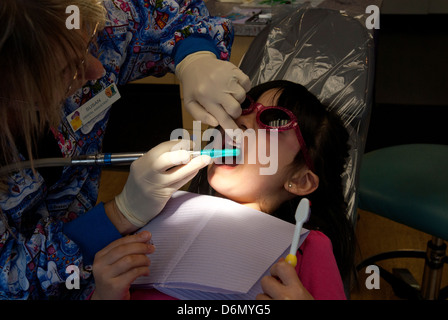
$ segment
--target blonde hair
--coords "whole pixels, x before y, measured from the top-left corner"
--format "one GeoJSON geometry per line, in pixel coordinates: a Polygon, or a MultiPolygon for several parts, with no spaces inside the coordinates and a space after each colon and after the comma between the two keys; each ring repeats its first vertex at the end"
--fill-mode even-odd
{"type": "Polygon", "coordinates": [[[66,83],[68,78],[73,78],[86,54],[86,34],[90,36],[97,23],[102,29],[105,21],[105,10],[101,3],[97,0],[0,0],[0,68],[1,72],[0,83],[0,165],[18,161],[18,152],[16,144],[19,139],[24,142],[30,160],[38,136],[44,132],[44,128],[57,126],[61,119],[61,108],[70,83],[66,83]],[[80,11],[81,32],[66,27],[66,19],[71,15],[66,13],[66,8],[70,5],[76,5],[80,11]]]}

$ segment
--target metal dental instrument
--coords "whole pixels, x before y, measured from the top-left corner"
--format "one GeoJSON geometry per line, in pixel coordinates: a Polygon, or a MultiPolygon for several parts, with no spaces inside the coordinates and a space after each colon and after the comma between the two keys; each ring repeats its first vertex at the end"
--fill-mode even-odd
{"type": "MultiPolygon", "coordinates": [[[[104,153],[74,157],[60,158],[46,158],[33,160],[33,164],[34,168],[45,167],[68,166],[75,166],[79,165],[92,166],[113,166],[128,165],[145,154],[142,152],[138,152],[136,153],[104,153]]],[[[200,155],[210,155],[212,158],[230,156],[237,156],[241,153],[239,149],[226,149],[218,150],[210,149],[212,150],[189,151],[192,157],[196,157],[200,155]]],[[[23,161],[0,167],[0,176],[9,172],[15,171],[31,167],[31,161],[23,161]]]]}
{"type": "Polygon", "coordinates": [[[72,159],[71,161],[71,165],[128,165],[139,158],[145,154],[142,152],[140,153],[110,153],[91,155],[80,156],[72,159]]]}
{"type": "MultiPolygon", "coordinates": [[[[58,158],[46,158],[33,160],[33,164],[34,168],[45,167],[70,166],[82,165],[91,166],[126,165],[130,164],[134,161],[141,157],[145,153],[100,153],[102,154],[86,155],[76,157],[58,158]]],[[[31,167],[31,161],[23,161],[4,166],[0,168],[0,175],[6,174],[6,173],[31,167]]]]}

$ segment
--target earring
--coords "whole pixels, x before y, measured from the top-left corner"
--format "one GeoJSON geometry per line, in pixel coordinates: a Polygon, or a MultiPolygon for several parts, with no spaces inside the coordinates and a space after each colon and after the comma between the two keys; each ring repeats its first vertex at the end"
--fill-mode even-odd
{"type": "Polygon", "coordinates": [[[292,186],[292,184],[290,182],[288,185],[288,188],[291,188],[292,186]]]}

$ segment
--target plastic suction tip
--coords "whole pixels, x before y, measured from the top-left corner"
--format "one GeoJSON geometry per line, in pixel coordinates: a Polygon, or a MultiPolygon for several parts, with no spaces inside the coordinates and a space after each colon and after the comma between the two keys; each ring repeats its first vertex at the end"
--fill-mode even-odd
{"type": "Polygon", "coordinates": [[[213,149],[204,149],[206,150],[201,150],[200,154],[203,155],[207,155],[211,157],[212,158],[231,157],[235,156],[239,156],[241,151],[239,150],[241,149],[217,149],[219,150],[213,149]]]}

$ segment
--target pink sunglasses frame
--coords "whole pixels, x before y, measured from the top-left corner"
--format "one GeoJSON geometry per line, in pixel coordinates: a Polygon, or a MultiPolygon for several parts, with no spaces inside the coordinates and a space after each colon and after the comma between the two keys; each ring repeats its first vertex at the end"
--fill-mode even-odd
{"type": "Polygon", "coordinates": [[[298,122],[297,117],[289,110],[285,108],[278,106],[265,106],[259,103],[254,101],[251,97],[247,95],[246,97],[250,102],[250,106],[246,109],[242,109],[242,115],[247,115],[251,113],[256,109],[257,111],[256,120],[260,128],[265,129],[272,130],[276,130],[280,132],[289,130],[294,129],[305,160],[306,164],[311,171],[314,171],[314,166],[309,155],[308,149],[302,135],[298,122]],[[291,121],[285,125],[279,126],[278,127],[266,125],[261,121],[260,116],[262,112],[269,109],[277,109],[282,111],[286,113],[289,117],[291,121]]]}

